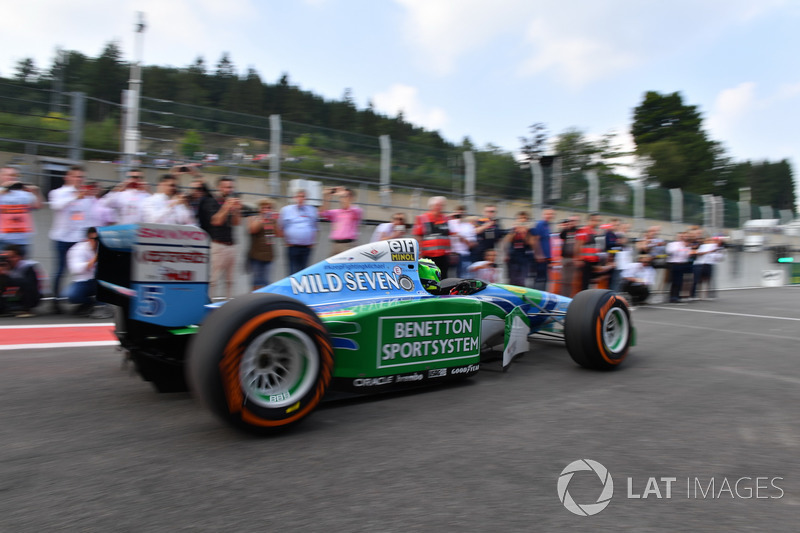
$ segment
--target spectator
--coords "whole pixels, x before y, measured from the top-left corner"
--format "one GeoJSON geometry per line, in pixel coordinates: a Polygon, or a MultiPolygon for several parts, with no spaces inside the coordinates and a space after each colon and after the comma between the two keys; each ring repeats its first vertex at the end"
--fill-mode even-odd
{"type": "Polygon", "coordinates": [[[90,220],[92,220],[97,227],[103,227],[116,224],[118,219],[118,214],[116,210],[107,205],[106,198],[111,192],[112,188],[109,187],[104,190],[98,189],[97,200],[93,205],[90,220]]]}
{"type": "Polygon", "coordinates": [[[688,272],[691,267],[690,259],[691,249],[688,242],[688,238],[685,232],[678,233],[677,240],[671,242],[666,245],[666,249],[667,257],[666,261],[670,272],[671,280],[669,298],[669,303],[679,303],[681,300],[681,293],[684,279],[684,275],[688,272]]]}
{"type": "Polygon", "coordinates": [[[156,193],[146,198],[142,203],[142,221],[149,223],[174,224],[193,225],[195,221],[186,196],[178,192],[176,178],[169,174],[165,174],[160,178],[156,193]]]}
{"type": "Polygon", "coordinates": [[[363,214],[361,207],[351,205],[355,194],[347,187],[331,187],[324,195],[320,215],[324,219],[332,223],[330,238],[332,242],[331,255],[335,255],[353,247],[359,236],[359,227],[363,214]],[[339,209],[329,209],[330,200],[334,196],[338,197],[340,205],[339,209]]]}
{"type": "Polygon", "coordinates": [[[141,222],[143,215],[142,211],[144,202],[150,195],[147,184],[144,180],[143,172],[138,168],[134,168],[128,171],[126,179],[122,182],[113,188],[111,192],[104,196],[103,202],[106,206],[115,210],[117,214],[117,223],[122,224],[132,224],[141,222]]]}
{"type": "Polygon", "coordinates": [[[448,218],[444,213],[446,198],[442,196],[434,196],[429,199],[428,203],[429,211],[418,216],[412,233],[419,240],[421,249],[420,256],[431,259],[440,268],[442,279],[448,278],[451,245],[448,218]]]}
{"type": "Polygon", "coordinates": [[[318,229],[317,211],[315,207],[306,204],[306,190],[298,189],[294,195],[295,203],[283,207],[280,212],[279,219],[279,226],[283,234],[288,251],[289,276],[307,268],[313,246],[316,244],[318,229]]]}
{"type": "Polygon", "coordinates": [[[654,285],[656,273],[651,264],[652,259],[649,255],[641,254],[636,262],[629,263],[621,273],[621,279],[619,288],[621,292],[630,294],[632,300],[631,304],[634,306],[645,304],[654,285]]]}
{"type": "Polygon", "coordinates": [[[203,179],[196,162],[190,164],[185,164],[175,165],[170,169],[169,174],[176,178],[178,184],[184,176],[193,180],[203,179]]]}
{"type": "Polygon", "coordinates": [[[580,219],[577,215],[573,215],[562,223],[562,229],[559,236],[562,242],[561,276],[559,294],[570,297],[574,295],[573,289],[576,269],[575,259],[575,252],[577,247],[576,238],[580,219]]]}
{"type": "Polygon", "coordinates": [[[32,311],[40,303],[41,295],[39,282],[40,274],[38,263],[24,259],[23,247],[16,244],[9,244],[5,251],[0,252],[0,315],[7,316],[13,314],[20,318],[29,318],[35,316],[32,311]]]}
{"type": "MultiPolygon", "coordinates": [[[[704,240],[704,233],[700,226],[695,225],[691,227],[687,234],[687,243],[690,249],[689,262],[687,266],[686,273],[690,276],[689,280],[684,279],[684,283],[689,285],[689,301],[697,300],[696,290],[697,288],[697,282],[695,279],[695,274],[694,263],[698,256],[698,251],[704,240]]],[[[698,269],[698,273],[702,269],[698,269]]]]}
{"type": "Polygon", "coordinates": [[[393,215],[391,221],[380,224],[377,226],[372,235],[370,242],[375,242],[383,240],[398,238],[405,236],[408,230],[406,223],[405,213],[399,212],[393,215]]]}
{"type": "Polygon", "coordinates": [[[554,217],[555,213],[553,209],[545,208],[542,212],[542,219],[536,223],[530,232],[534,239],[533,245],[534,255],[533,269],[534,279],[533,288],[538,290],[547,291],[549,265],[552,259],[551,238],[551,229],[550,224],[554,217]]]}
{"type": "Polygon", "coordinates": [[[49,205],[54,214],[49,236],[54,244],[56,260],[55,273],[52,278],[53,312],[57,314],[63,313],[58,300],[61,293],[61,278],[67,270],[67,252],[71,247],[84,238],[87,228],[91,226],[90,217],[95,200],[88,194],[88,190],[83,186],[84,170],[82,166],[73,166],[68,171],[64,179],[64,186],[49,192],[49,205]]]}
{"type": "Polygon", "coordinates": [[[206,230],[211,239],[211,265],[210,293],[213,298],[217,294],[219,286],[223,280],[225,284],[224,294],[227,299],[232,298],[236,257],[236,251],[233,228],[239,225],[241,220],[241,204],[234,192],[234,184],[232,179],[228,177],[222,177],[217,181],[217,186],[220,193],[218,197],[203,201],[199,210],[199,219],[200,227],[206,230]]]}
{"type": "Polygon", "coordinates": [[[471,264],[467,269],[469,274],[476,279],[482,280],[487,283],[497,283],[500,281],[501,271],[497,264],[497,253],[494,248],[490,248],[485,251],[484,259],[471,264]]]}
{"type": "Polygon", "coordinates": [[[452,257],[451,266],[456,266],[456,277],[462,277],[466,276],[467,268],[471,263],[471,249],[477,244],[477,240],[475,236],[475,226],[466,217],[466,206],[458,206],[448,222],[451,235],[451,243],[452,257]]]}
{"type": "Polygon", "coordinates": [[[95,227],[89,227],[86,233],[86,239],[72,247],[67,254],[68,267],[73,280],[68,289],[67,296],[69,302],[78,306],[73,313],[82,316],[88,315],[94,307],[97,289],[95,276],[98,245],[98,233],[95,227]]]}
{"type": "Polygon", "coordinates": [[[589,220],[587,225],[577,231],[575,238],[576,245],[575,258],[576,270],[581,273],[581,290],[586,290],[596,275],[596,271],[600,266],[601,257],[600,256],[601,251],[597,243],[600,220],[600,216],[596,213],[589,214],[589,220]]]}
{"type": "Polygon", "coordinates": [[[527,277],[531,268],[535,238],[530,230],[529,219],[528,212],[522,211],[517,214],[515,224],[502,240],[508,244],[507,259],[509,284],[526,287],[527,277]]]}
{"type": "Polygon", "coordinates": [[[720,259],[717,253],[720,247],[716,239],[709,237],[697,248],[693,265],[692,297],[696,299],[698,286],[703,290],[704,295],[701,299],[707,299],[713,294],[712,281],[714,264],[720,259]]]}
{"type": "Polygon", "coordinates": [[[262,199],[258,202],[259,212],[248,219],[248,231],[250,235],[250,245],[248,253],[248,265],[253,277],[252,288],[256,290],[269,284],[269,270],[275,256],[274,238],[283,236],[278,221],[278,213],[272,210],[273,205],[270,199],[262,199]]]}
{"type": "Polygon", "coordinates": [[[726,252],[724,237],[714,237],[717,247],[716,249],[708,254],[708,265],[709,263],[706,299],[712,299],[716,298],[715,282],[717,273],[717,266],[725,260],[726,252]]]}
{"type": "Polygon", "coordinates": [[[216,209],[216,201],[205,183],[201,178],[196,178],[190,185],[191,191],[189,199],[189,208],[198,224],[201,228],[208,233],[210,232],[210,220],[205,221],[201,219],[200,214],[201,210],[216,209]],[[213,207],[203,205],[207,203],[211,203],[213,207]]]}
{"type": "Polygon", "coordinates": [[[475,230],[477,242],[477,246],[473,247],[473,261],[480,261],[484,259],[486,250],[495,248],[497,243],[505,236],[505,232],[502,227],[497,217],[497,207],[491,204],[484,207],[484,216],[479,219],[475,230]]]}
{"type": "Polygon", "coordinates": [[[38,187],[20,182],[17,169],[8,166],[0,168],[0,252],[9,244],[21,245],[24,255],[30,255],[32,242],[35,232],[34,222],[31,211],[40,208],[42,203],[41,194],[38,187]]]}
{"type": "Polygon", "coordinates": [[[636,250],[640,253],[648,254],[652,259],[651,264],[656,270],[656,281],[654,285],[654,290],[656,289],[662,293],[666,292],[666,285],[669,281],[669,272],[666,262],[666,243],[660,236],[661,226],[651,226],[637,243],[636,250]]]}
{"type": "Polygon", "coordinates": [[[605,237],[604,250],[607,255],[607,265],[609,272],[609,289],[613,291],[618,291],[621,276],[621,272],[625,265],[620,265],[617,260],[617,255],[622,251],[624,243],[624,235],[621,233],[620,222],[618,218],[612,218],[608,224],[605,233],[605,237]]]}

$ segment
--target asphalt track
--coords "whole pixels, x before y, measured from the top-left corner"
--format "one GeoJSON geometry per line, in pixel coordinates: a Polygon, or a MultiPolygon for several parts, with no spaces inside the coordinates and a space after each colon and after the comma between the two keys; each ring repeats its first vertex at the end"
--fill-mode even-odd
{"type": "MultiPolygon", "coordinates": [[[[220,424],[187,394],[160,395],[121,366],[121,357],[113,346],[1,349],[0,358],[0,531],[446,531],[797,531],[800,502],[800,287],[723,291],[718,301],[644,307],[633,313],[639,341],[623,368],[607,374],[583,370],[573,365],[561,343],[533,340],[531,353],[516,361],[506,374],[490,366],[462,385],[383,397],[328,403],[293,432],[270,438],[250,438],[220,424]],[[614,482],[613,496],[604,510],[593,516],[574,516],[560,501],[556,483],[564,467],[584,457],[605,465],[614,482]]],[[[567,489],[578,504],[594,504],[601,492],[601,482],[592,472],[577,472],[567,489]]],[[[41,330],[33,329],[24,344],[49,341],[41,330]]],[[[55,325],[76,321],[74,317],[34,319],[55,325]]],[[[31,324],[20,319],[1,319],[0,326],[31,324]]],[[[0,329],[0,339],[8,339],[9,329],[0,329]]]]}

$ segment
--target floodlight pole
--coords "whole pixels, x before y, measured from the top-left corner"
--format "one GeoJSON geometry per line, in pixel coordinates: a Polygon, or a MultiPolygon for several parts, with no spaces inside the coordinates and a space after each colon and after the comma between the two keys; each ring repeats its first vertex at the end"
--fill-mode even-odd
{"type": "Polygon", "coordinates": [[[141,62],[144,31],[146,27],[143,12],[138,12],[135,26],[134,55],[134,60],[131,65],[129,84],[128,89],[125,93],[123,103],[126,109],[126,115],[124,139],[124,162],[122,170],[124,176],[131,167],[139,149],[140,132],[139,127],[139,110],[141,94],[141,62]]]}

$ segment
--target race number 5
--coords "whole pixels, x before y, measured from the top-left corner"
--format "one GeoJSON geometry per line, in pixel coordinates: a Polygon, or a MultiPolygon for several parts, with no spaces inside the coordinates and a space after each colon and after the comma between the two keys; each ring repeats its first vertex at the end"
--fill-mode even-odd
{"type": "Polygon", "coordinates": [[[154,286],[146,285],[141,287],[137,311],[141,316],[154,317],[161,315],[164,311],[166,306],[165,302],[160,296],[164,294],[164,288],[160,286],[154,286]]]}

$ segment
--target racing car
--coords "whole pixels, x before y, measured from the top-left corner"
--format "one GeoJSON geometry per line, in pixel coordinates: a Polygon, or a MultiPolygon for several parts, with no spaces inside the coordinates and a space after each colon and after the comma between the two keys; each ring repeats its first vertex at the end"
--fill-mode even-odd
{"type": "Polygon", "coordinates": [[[438,280],[438,270],[429,260],[421,258],[417,240],[405,238],[363,244],[331,257],[254,292],[222,303],[212,303],[208,297],[210,244],[207,233],[193,226],[139,224],[101,228],[97,273],[98,299],[117,306],[116,335],[139,374],[162,392],[191,390],[207,408],[232,426],[259,433],[286,428],[306,418],[325,399],[336,393],[373,393],[460,380],[477,374],[483,362],[495,361],[508,370],[514,358],[529,351],[531,335],[562,338],[573,361],[584,367],[606,371],[620,366],[636,338],[626,299],[610,291],[594,289],[578,293],[574,299],[523,287],[456,278],[438,280]]]}

